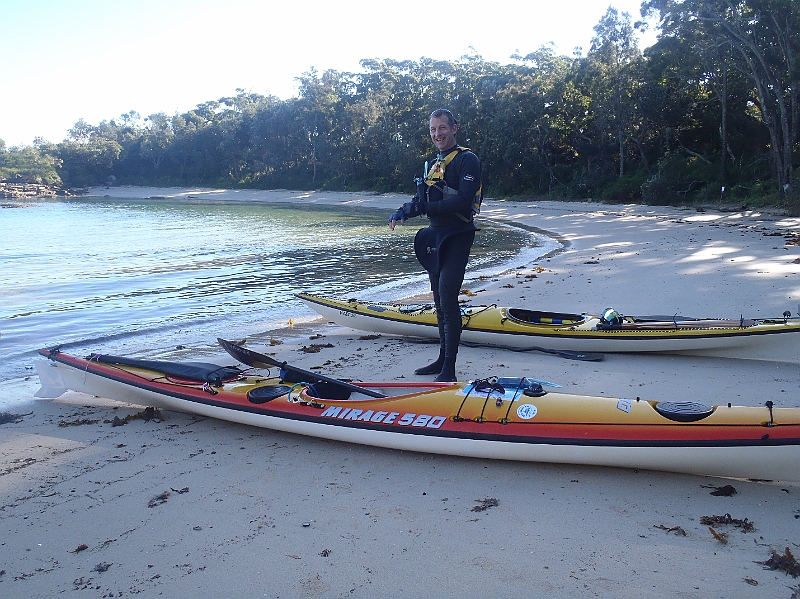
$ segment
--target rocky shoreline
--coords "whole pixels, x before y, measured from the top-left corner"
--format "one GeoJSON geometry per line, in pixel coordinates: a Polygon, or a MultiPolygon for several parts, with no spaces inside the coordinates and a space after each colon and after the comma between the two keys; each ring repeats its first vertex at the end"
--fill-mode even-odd
{"type": "Polygon", "coordinates": [[[22,183],[0,182],[0,198],[5,199],[27,199],[37,197],[76,196],[86,194],[85,190],[65,188],[36,183],[22,183]]]}

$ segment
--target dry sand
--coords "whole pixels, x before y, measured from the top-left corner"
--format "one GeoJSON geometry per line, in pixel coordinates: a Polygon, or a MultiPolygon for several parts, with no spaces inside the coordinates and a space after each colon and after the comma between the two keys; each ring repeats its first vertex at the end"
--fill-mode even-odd
{"type": "MultiPolygon", "coordinates": [[[[264,597],[287,598],[393,597],[792,597],[800,580],[762,567],[773,551],[800,553],[800,485],[613,469],[491,461],[393,451],[300,437],[167,411],[162,422],[137,420],[115,428],[108,421],[139,412],[143,408],[69,392],[57,400],[31,400],[18,422],[0,425],[0,595],[7,597],[264,597]],[[700,518],[727,515],[754,523],[754,533],[730,525],[714,526],[729,542],[719,542],[700,518]],[[734,496],[713,496],[711,491],[729,483],[737,490],[734,496]],[[497,506],[473,512],[485,499],[496,499],[497,506]]],[[[559,234],[566,247],[562,252],[491,279],[470,281],[473,302],[581,312],[613,307],[628,314],[679,314],[703,317],[776,317],[800,303],[800,246],[787,244],[800,234],[800,220],[751,211],[725,212],[584,203],[486,201],[482,216],[559,234]]],[[[524,374],[555,382],[579,393],[756,405],[800,406],[800,346],[748,359],[687,356],[607,355],[603,362],[577,362],[550,355],[462,347],[457,368],[460,378],[524,374]]],[[[373,380],[398,378],[434,357],[436,349],[388,337],[359,341],[360,333],[320,321],[280,332],[280,357],[306,368],[330,362],[328,374],[373,380]],[[315,333],[334,346],[313,355],[297,351],[315,333]]],[[[100,188],[95,195],[363,205],[393,210],[405,196],[312,192],[100,188]]],[[[39,382],[31,379],[6,390],[22,399],[31,397],[39,382]]]]}

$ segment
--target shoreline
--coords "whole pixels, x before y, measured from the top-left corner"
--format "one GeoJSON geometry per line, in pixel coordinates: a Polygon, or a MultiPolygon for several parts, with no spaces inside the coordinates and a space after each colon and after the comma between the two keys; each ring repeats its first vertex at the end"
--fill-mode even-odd
{"type": "MultiPolygon", "coordinates": [[[[160,422],[136,420],[116,428],[109,421],[142,411],[140,407],[70,392],[56,400],[32,400],[32,413],[0,426],[0,515],[9,529],[0,546],[0,586],[11,596],[44,597],[73,590],[94,590],[93,596],[221,595],[319,598],[418,596],[437,588],[437,596],[630,597],[790,597],[800,581],[758,564],[800,544],[800,485],[604,468],[494,461],[409,453],[314,439],[171,412],[160,422]],[[725,514],[754,523],[757,531],[747,533],[733,526],[715,526],[729,541],[723,545],[701,522],[702,517],[725,514]],[[725,484],[735,487],[735,496],[710,495],[725,484]],[[476,513],[473,508],[491,497],[497,506],[476,513]],[[169,497],[153,508],[147,503],[163,492],[169,497]]],[[[705,317],[772,317],[800,303],[800,219],[758,212],[718,212],[676,208],[539,201],[484,201],[481,217],[556,232],[570,245],[539,261],[535,279],[533,263],[474,285],[472,302],[593,313],[612,306],[628,314],[677,313],[705,317]]],[[[459,379],[527,374],[584,394],[721,404],[800,406],[800,349],[747,359],[674,355],[607,355],[603,363],[575,362],[551,355],[462,347],[457,364],[459,379]]],[[[361,332],[318,320],[285,331],[267,350],[303,368],[319,368],[330,376],[377,380],[414,379],[413,369],[435,356],[436,348],[386,336],[366,340],[361,332]],[[301,351],[311,340],[330,346],[311,354],[301,351]]],[[[326,203],[393,210],[404,196],[348,193],[137,188],[100,188],[94,195],[114,197],[177,196],[193,200],[326,203]]],[[[27,393],[39,383],[32,379],[11,392],[27,393]]]]}
{"type": "MultiPolygon", "coordinates": [[[[220,310],[225,322],[212,322],[194,335],[185,332],[178,342],[170,339],[163,343],[161,338],[140,327],[134,327],[124,335],[87,335],[95,340],[84,343],[80,322],[75,322],[69,329],[60,331],[63,335],[43,335],[31,330],[27,341],[18,333],[20,325],[16,320],[9,321],[3,332],[7,359],[0,380],[20,379],[27,374],[26,367],[36,356],[36,348],[57,344],[77,352],[102,351],[110,353],[126,352],[131,355],[139,351],[149,355],[161,354],[164,359],[187,359],[188,353],[170,352],[178,345],[203,350],[207,339],[214,340],[216,332],[242,337],[253,331],[271,331],[286,324],[291,319],[296,322],[318,318],[317,314],[295,299],[290,293],[306,289],[308,280],[286,281],[296,288],[285,288],[277,306],[274,294],[253,288],[260,297],[260,304],[249,308],[251,316],[244,320],[250,324],[237,327],[227,319],[224,308],[220,310]],[[115,344],[126,347],[111,347],[115,344]]],[[[400,236],[384,237],[384,210],[379,208],[353,207],[338,209],[334,201],[329,203],[333,210],[327,206],[301,206],[294,213],[301,216],[322,213],[337,215],[357,225],[363,215],[372,225],[369,235],[378,237],[378,244],[393,244],[408,265],[397,270],[396,276],[366,278],[360,283],[355,280],[345,288],[375,300],[388,301],[425,294],[429,285],[423,270],[414,268],[416,260],[406,248],[406,242],[423,222],[408,222],[400,236]]],[[[555,244],[548,238],[536,237],[527,230],[499,223],[484,223],[490,230],[484,233],[484,244],[495,246],[486,249],[494,255],[493,259],[473,257],[464,287],[469,288],[478,283],[477,279],[496,276],[520,264],[537,258],[555,244]],[[498,247],[493,240],[510,236],[510,240],[498,247]]],[[[210,200],[206,207],[199,205],[203,199],[167,199],[171,193],[143,202],[100,199],[97,195],[75,201],[45,202],[52,209],[56,206],[81,206],[93,212],[95,207],[102,213],[114,213],[123,206],[180,206],[189,213],[211,211],[243,211],[257,218],[259,213],[273,212],[257,201],[239,202],[222,208],[222,200],[210,200]]],[[[292,205],[279,193],[274,206],[280,212],[292,205]]],[[[321,283],[321,287],[310,290],[320,292],[325,288],[347,294],[343,287],[321,283]]],[[[252,237],[245,219],[241,233],[252,237]]],[[[118,313],[124,323],[126,317],[124,303],[118,313]]],[[[130,196],[138,193],[122,190],[121,195],[130,196]]],[[[22,224],[14,228],[19,232],[28,227],[22,224]]],[[[23,212],[33,215],[31,211],[16,210],[14,216],[23,212]]],[[[19,311],[25,311],[26,306],[20,306],[19,311]]],[[[198,227],[203,227],[201,222],[195,221],[198,227]]],[[[112,234],[110,241],[113,245],[115,238],[112,234]]],[[[148,197],[152,193],[138,194],[148,197]]]]}
{"type": "MultiPolygon", "coordinates": [[[[274,190],[233,190],[193,187],[189,188],[147,187],[123,186],[119,187],[90,187],[85,197],[93,197],[121,199],[173,200],[188,201],[235,202],[265,204],[320,205],[325,206],[348,207],[354,209],[362,207],[392,211],[399,204],[408,199],[406,194],[391,193],[333,192],[274,190]]],[[[531,233],[550,239],[563,246],[547,252],[538,259],[546,259],[566,249],[570,243],[557,232],[547,230],[521,222],[502,219],[493,219],[500,224],[520,228],[531,233]]],[[[496,274],[499,276],[512,270],[511,267],[496,274]]]]}
{"type": "MultiPolygon", "coordinates": [[[[800,314],[800,281],[790,279],[800,274],[800,217],[783,216],[757,210],[715,212],[703,209],[535,200],[487,200],[479,217],[517,227],[555,239],[562,247],[518,268],[508,268],[498,276],[516,278],[527,269],[537,264],[565,282],[571,279],[572,291],[559,289],[555,280],[535,289],[542,295],[540,310],[597,313],[611,305],[628,314],[661,313],[689,313],[698,317],[777,317],[786,309],[800,314]],[[631,289],[629,272],[657,279],[665,294],[647,293],[638,288],[631,289]],[[695,281],[708,293],[718,284],[723,290],[708,296],[690,292],[695,281]],[[762,294],[763,279],[779,280],[788,279],[762,294]],[[747,241],[739,248],[728,244],[737,233],[747,241]],[[724,279],[732,277],[749,284],[734,286],[724,279]],[[604,303],[587,302],[586,297],[606,298],[604,303]]],[[[392,211],[406,195],[347,192],[228,190],[196,188],[155,188],[117,187],[89,189],[89,196],[118,198],[226,201],[367,207],[392,211]]],[[[497,288],[501,285],[487,283],[485,292],[494,297],[513,295],[497,288]]],[[[521,295],[517,304],[532,300],[521,295]]],[[[800,362],[800,353],[788,360],[800,362]]]]}

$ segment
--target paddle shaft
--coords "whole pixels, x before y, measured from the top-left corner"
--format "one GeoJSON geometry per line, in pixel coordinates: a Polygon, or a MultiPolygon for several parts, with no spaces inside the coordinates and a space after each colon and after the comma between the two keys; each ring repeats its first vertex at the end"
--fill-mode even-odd
{"type": "Polygon", "coordinates": [[[308,378],[309,382],[316,381],[329,383],[349,390],[353,392],[361,393],[376,398],[387,398],[388,396],[382,393],[368,389],[339,380],[301,369],[285,362],[281,362],[269,356],[244,348],[218,337],[218,342],[232,357],[249,366],[259,368],[277,367],[308,378]]]}
{"type": "Polygon", "coordinates": [[[577,352],[566,350],[551,349],[534,346],[530,346],[522,348],[494,344],[466,342],[462,340],[460,344],[469,347],[483,347],[495,349],[500,349],[518,352],[536,351],[560,356],[569,359],[573,359],[583,361],[602,361],[605,355],[601,353],[585,352],[577,352]]]}

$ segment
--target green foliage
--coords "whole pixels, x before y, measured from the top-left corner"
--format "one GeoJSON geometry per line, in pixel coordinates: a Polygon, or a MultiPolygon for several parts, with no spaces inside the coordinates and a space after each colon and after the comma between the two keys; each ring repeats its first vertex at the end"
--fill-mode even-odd
{"type": "Polygon", "coordinates": [[[37,183],[55,186],[60,186],[62,182],[57,170],[61,160],[53,154],[54,146],[45,146],[42,141],[40,146],[17,146],[6,150],[4,141],[0,146],[0,179],[8,179],[14,181],[37,183]]]}
{"type": "Polygon", "coordinates": [[[797,53],[800,49],[799,0],[743,0],[734,4],[720,0],[645,0],[643,7],[662,18],[659,42],[644,55],[638,49],[631,17],[610,7],[598,24],[587,56],[559,56],[547,45],[504,66],[470,53],[456,61],[371,59],[362,61],[360,73],[309,70],[298,77],[299,96],[285,101],[237,89],[236,95],[205,102],[182,114],[155,113],[143,119],[134,111],[95,126],[79,120],[63,143],[36,151],[49,157],[66,185],[77,186],[106,183],[343,190],[414,192],[413,180],[433,153],[426,116],[435,108],[448,107],[459,118],[458,142],[473,149],[482,159],[485,191],[490,196],[535,196],[665,204],[729,201],[753,202],[775,197],[786,207],[794,201],[792,164],[800,164],[797,53]]]}
{"type": "Polygon", "coordinates": [[[641,187],[642,202],[649,205],[683,205],[708,200],[708,191],[711,175],[711,167],[695,157],[683,155],[678,152],[669,152],[658,162],[658,172],[651,180],[644,182],[641,187]]]}
{"type": "Polygon", "coordinates": [[[67,141],[59,145],[59,153],[62,163],[60,174],[66,186],[73,187],[82,187],[106,182],[113,175],[112,169],[121,152],[121,145],[115,141],[93,136],[85,142],[67,141]]]}
{"type": "Polygon", "coordinates": [[[636,174],[622,176],[602,189],[601,198],[602,201],[608,203],[615,203],[628,204],[639,203],[642,198],[642,186],[647,179],[646,175],[636,174]]]}

